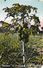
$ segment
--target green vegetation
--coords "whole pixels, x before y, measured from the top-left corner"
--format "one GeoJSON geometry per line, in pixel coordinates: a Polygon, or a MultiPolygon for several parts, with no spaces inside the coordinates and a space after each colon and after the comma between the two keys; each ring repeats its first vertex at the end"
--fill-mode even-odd
{"type": "MultiPolygon", "coordinates": [[[[10,33],[0,33],[0,64],[22,64],[22,51],[21,46],[18,35],[15,33],[14,34],[10,33]]],[[[26,57],[25,55],[26,59],[26,65],[28,63],[41,64],[43,63],[43,54],[40,53],[41,50],[43,46],[43,39],[41,37],[41,39],[36,37],[36,39],[34,36],[30,36],[29,39],[29,41],[26,45],[25,51],[26,57]]]]}
{"type": "Polygon", "coordinates": [[[14,18],[12,20],[13,24],[8,24],[4,22],[5,23],[1,26],[3,27],[0,27],[0,29],[4,30],[1,32],[0,33],[0,64],[11,64],[9,65],[15,64],[13,65],[18,64],[23,64],[23,56],[25,56],[25,63],[24,64],[32,63],[37,64],[43,64],[43,54],[41,52],[43,49],[42,50],[43,44],[43,40],[40,36],[39,32],[39,28],[38,28],[40,23],[39,18],[34,14],[28,15],[32,12],[31,11],[32,8],[33,12],[37,13],[37,8],[33,7],[29,5],[27,6],[25,5],[13,4],[14,5],[10,8],[6,7],[8,8],[4,8],[5,12],[9,13],[7,14],[7,18],[8,17],[12,16],[14,18]],[[23,52],[22,45],[21,41],[25,44],[23,45],[24,47],[24,55],[23,52]],[[35,23],[34,23],[32,26],[30,22],[32,21],[33,19],[35,23]],[[28,26],[30,23],[30,27],[28,26]],[[10,29],[13,28],[13,30],[10,29]],[[21,24],[22,22],[22,26],[21,24]],[[40,37],[37,37],[38,36],[40,37]]]}

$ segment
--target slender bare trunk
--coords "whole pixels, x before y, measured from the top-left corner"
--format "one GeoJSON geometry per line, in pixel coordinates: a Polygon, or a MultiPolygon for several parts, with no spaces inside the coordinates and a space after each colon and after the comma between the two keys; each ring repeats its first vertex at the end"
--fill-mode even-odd
{"type": "Polygon", "coordinates": [[[22,40],[22,48],[23,60],[23,67],[25,68],[25,57],[24,46],[24,42],[22,40]]]}

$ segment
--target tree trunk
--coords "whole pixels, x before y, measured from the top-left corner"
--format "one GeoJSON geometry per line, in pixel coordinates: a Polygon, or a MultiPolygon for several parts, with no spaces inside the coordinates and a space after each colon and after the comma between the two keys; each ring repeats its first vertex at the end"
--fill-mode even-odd
{"type": "Polygon", "coordinates": [[[24,42],[22,41],[21,40],[22,44],[22,49],[23,61],[23,68],[25,68],[25,55],[24,46],[24,42]]]}

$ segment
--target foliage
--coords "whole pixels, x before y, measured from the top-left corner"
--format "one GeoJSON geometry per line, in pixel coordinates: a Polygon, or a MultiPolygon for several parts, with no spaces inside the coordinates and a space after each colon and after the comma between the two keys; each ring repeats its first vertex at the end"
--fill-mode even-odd
{"type": "Polygon", "coordinates": [[[38,27],[40,22],[38,17],[35,15],[35,13],[37,13],[37,8],[31,6],[30,5],[27,6],[26,5],[20,5],[20,4],[13,4],[13,6],[11,8],[8,8],[8,7],[3,9],[3,10],[5,10],[5,12],[8,12],[7,17],[10,17],[11,16],[13,17],[12,21],[13,21],[14,24],[14,27],[15,27],[15,32],[18,32],[20,37],[20,40],[23,40],[26,43],[28,42],[28,37],[29,37],[29,34],[33,33],[32,34],[37,34],[37,32],[39,32],[39,28],[38,27]],[[30,22],[33,20],[34,20],[35,23],[32,26],[30,22]],[[33,15],[32,11],[35,12],[33,15]],[[32,13],[32,14],[31,13],[32,13]],[[18,23],[19,22],[19,23],[18,23]],[[21,25],[22,24],[22,25],[21,25]],[[30,24],[30,25],[29,25],[30,24]],[[29,26],[30,26],[30,27],[29,26]]]}
{"type": "MultiPolygon", "coordinates": [[[[29,5],[28,6],[24,5],[16,4],[12,4],[14,5],[10,8],[6,7],[8,8],[4,8],[5,12],[7,12],[8,13],[6,18],[11,16],[14,18],[12,20],[13,24],[12,24],[14,29],[12,34],[12,30],[8,29],[10,30],[7,32],[6,32],[0,36],[0,43],[1,41],[0,46],[2,46],[0,49],[0,54],[1,52],[0,56],[1,55],[0,61],[0,65],[1,63],[6,64],[22,64],[22,56],[23,56],[20,42],[22,40],[24,43],[25,47],[25,51],[26,63],[30,63],[28,62],[33,63],[33,59],[35,64],[35,62],[38,63],[40,62],[37,62],[37,58],[39,60],[38,58],[40,55],[36,49],[37,49],[37,45],[39,44],[36,44],[36,40],[38,43],[39,39],[41,42],[40,38],[36,39],[35,37],[35,39],[29,36],[33,35],[37,35],[35,34],[40,35],[36,33],[39,32],[39,28],[38,28],[40,23],[39,18],[34,14],[37,13],[37,8],[33,7],[29,5]],[[34,24],[29,23],[33,20],[34,22],[34,24]],[[33,15],[32,11],[35,12],[33,15]],[[35,48],[34,46],[35,44],[35,48]]],[[[9,24],[5,24],[4,22],[3,27],[6,28],[6,27],[9,28],[10,27],[11,28],[9,24]]]]}
{"type": "MultiPolygon", "coordinates": [[[[15,33],[14,34],[11,34],[11,33],[0,33],[0,64],[10,64],[11,66],[12,64],[22,64],[22,49],[21,50],[20,41],[19,40],[18,34],[15,33]]],[[[41,45],[40,44],[38,44],[38,42],[40,43],[40,41],[42,41],[42,38],[41,39],[40,38],[37,38],[38,39],[34,38],[34,36],[33,37],[31,35],[29,39],[29,42],[25,45],[26,47],[25,47],[25,58],[26,58],[26,65],[27,63],[41,64],[43,55],[41,56],[40,52],[38,50],[39,47],[41,47],[41,45],[43,45],[41,42],[41,45]],[[35,44],[35,42],[37,41],[37,43],[35,44]],[[30,40],[32,40],[30,41],[30,40]],[[34,60],[34,62],[33,61],[34,60]],[[38,40],[39,40],[39,41],[38,40]]]]}
{"type": "Polygon", "coordinates": [[[16,35],[12,35],[11,33],[9,34],[9,33],[0,33],[0,64],[2,63],[2,64],[10,64],[10,62],[15,62],[15,61],[11,61],[15,59],[17,57],[17,55],[20,49],[20,46],[19,46],[19,39],[17,37],[15,38],[16,35]],[[11,58],[12,60],[10,60],[11,58]],[[12,55],[12,58],[11,55],[12,55]],[[6,55],[6,54],[8,54],[6,55]],[[13,56],[13,55],[15,55],[13,56]],[[15,56],[15,57],[14,57],[15,56]],[[14,57],[14,58],[13,57],[14,57]]]}

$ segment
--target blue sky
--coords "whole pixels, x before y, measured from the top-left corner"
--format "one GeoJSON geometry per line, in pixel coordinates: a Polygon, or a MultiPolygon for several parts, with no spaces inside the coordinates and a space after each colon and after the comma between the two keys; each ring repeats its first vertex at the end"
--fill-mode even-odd
{"type": "Polygon", "coordinates": [[[6,14],[2,9],[9,6],[10,8],[12,5],[12,4],[16,3],[29,5],[33,6],[38,8],[38,15],[39,17],[43,17],[43,0],[42,2],[37,0],[8,0],[4,2],[4,0],[0,0],[0,20],[4,20],[4,19],[6,16],[6,14]]]}

